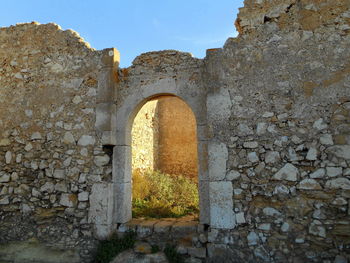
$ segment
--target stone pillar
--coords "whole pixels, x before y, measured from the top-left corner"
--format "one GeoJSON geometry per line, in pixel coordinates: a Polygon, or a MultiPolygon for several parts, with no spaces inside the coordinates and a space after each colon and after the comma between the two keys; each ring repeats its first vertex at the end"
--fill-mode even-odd
{"type": "Polygon", "coordinates": [[[131,176],[131,147],[122,145],[122,146],[116,145],[113,150],[113,173],[112,178],[115,196],[114,209],[113,219],[114,223],[125,223],[132,219],[132,215],[131,211],[132,201],[131,176]]]}
{"type": "Polygon", "coordinates": [[[210,224],[212,228],[225,229],[233,229],[235,226],[235,216],[233,210],[233,189],[231,181],[225,181],[226,171],[226,164],[228,157],[228,152],[227,147],[224,143],[216,142],[209,142],[208,148],[209,158],[208,167],[209,165],[209,178],[210,182],[209,185],[210,207],[210,224]]]}
{"type": "Polygon", "coordinates": [[[97,183],[92,186],[91,194],[89,198],[90,202],[90,206],[88,218],[88,222],[94,224],[94,234],[96,238],[101,239],[105,239],[113,232],[114,228],[113,218],[114,206],[115,195],[114,186],[112,183],[97,183]]]}
{"type": "Polygon", "coordinates": [[[115,131],[113,123],[115,118],[116,107],[114,103],[115,95],[114,96],[115,90],[116,79],[117,70],[119,66],[120,56],[118,51],[115,48],[103,49],[101,61],[102,66],[98,78],[98,83],[96,113],[96,119],[95,126],[97,130],[102,133],[102,145],[116,145],[116,138],[115,131]]]}

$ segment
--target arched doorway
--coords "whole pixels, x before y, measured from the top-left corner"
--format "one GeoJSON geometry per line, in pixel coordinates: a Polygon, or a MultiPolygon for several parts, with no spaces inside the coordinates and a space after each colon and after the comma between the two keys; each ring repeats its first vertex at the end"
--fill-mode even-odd
{"type": "Polygon", "coordinates": [[[131,166],[132,159],[131,146],[131,131],[134,118],[145,103],[153,98],[166,95],[175,96],[183,100],[191,109],[195,116],[196,121],[197,141],[198,163],[198,185],[200,214],[199,215],[199,222],[202,224],[210,224],[209,178],[208,171],[208,134],[206,120],[206,100],[197,98],[190,94],[185,94],[176,86],[174,82],[167,81],[164,86],[159,83],[149,88],[143,89],[142,93],[134,93],[124,98],[123,102],[116,111],[116,124],[115,122],[117,142],[113,152],[113,202],[112,220],[113,224],[125,223],[131,220],[132,216],[132,203],[131,166]],[[170,92],[165,92],[167,90],[170,92]]]}
{"type": "Polygon", "coordinates": [[[198,218],[199,205],[198,192],[198,181],[197,134],[196,119],[190,107],[182,100],[175,96],[164,96],[155,97],[145,103],[139,111],[134,119],[132,127],[132,177],[133,217],[153,217],[157,218],[180,217],[187,215],[194,219],[198,218]]]}

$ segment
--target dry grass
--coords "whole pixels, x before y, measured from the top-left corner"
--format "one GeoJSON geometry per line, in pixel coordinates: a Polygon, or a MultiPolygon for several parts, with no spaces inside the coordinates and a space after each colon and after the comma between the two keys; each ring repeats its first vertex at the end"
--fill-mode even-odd
{"type": "Polygon", "coordinates": [[[135,171],[133,174],[133,217],[136,218],[140,217],[153,218],[178,217],[193,214],[198,214],[199,210],[199,202],[197,182],[190,178],[179,175],[171,175],[153,171],[144,171],[146,172],[135,171]]]}

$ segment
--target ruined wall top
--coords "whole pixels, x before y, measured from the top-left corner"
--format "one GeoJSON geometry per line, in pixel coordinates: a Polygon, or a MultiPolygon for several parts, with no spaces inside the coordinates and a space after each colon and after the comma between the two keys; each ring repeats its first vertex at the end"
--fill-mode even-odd
{"type": "Polygon", "coordinates": [[[276,29],[285,30],[296,30],[300,29],[308,31],[314,31],[318,29],[324,29],[330,26],[333,27],[339,27],[340,30],[350,30],[350,14],[349,10],[350,2],[347,0],[316,0],[245,0],[245,6],[241,8],[235,24],[237,29],[242,35],[255,30],[267,22],[275,22],[277,25],[276,29]]]}

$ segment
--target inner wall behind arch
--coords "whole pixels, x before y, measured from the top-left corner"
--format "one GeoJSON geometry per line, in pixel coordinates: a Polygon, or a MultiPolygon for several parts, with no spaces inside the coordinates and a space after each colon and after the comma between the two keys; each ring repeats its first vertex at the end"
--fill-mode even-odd
{"type": "Polygon", "coordinates": [[[197,142],[196,129],[196,122],[194,114],[188,105],[176,96],[159,96],[147,102],[140,110],[136,116],[132,128],[132,170],[158,170],[164,173],[175,174],[181,174],[193,178],[197,178],[198,172],[197,142]]]}

